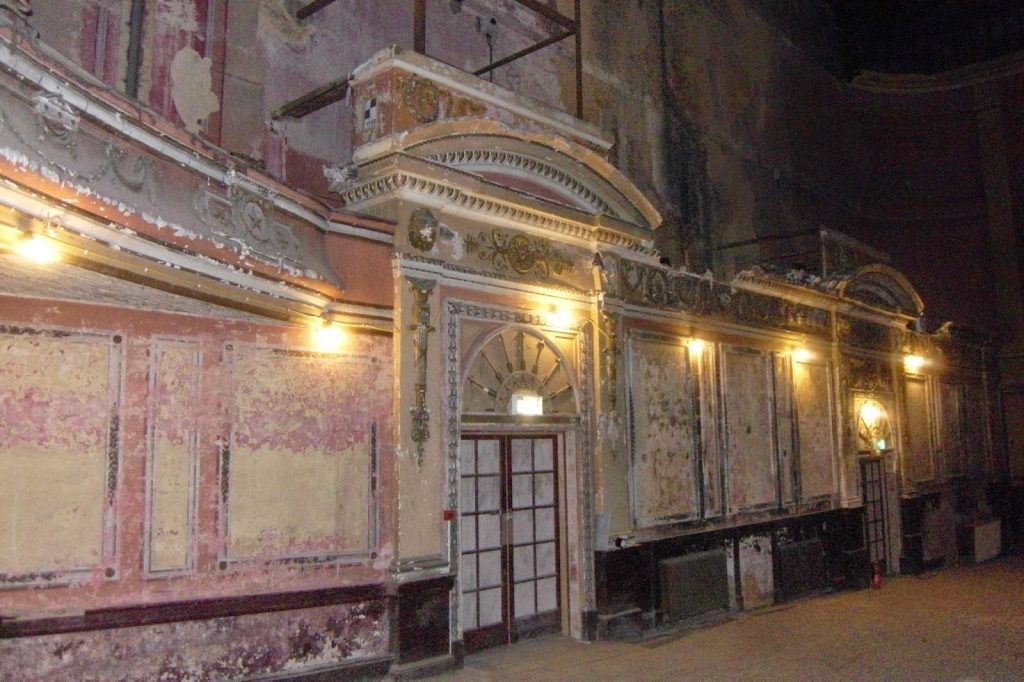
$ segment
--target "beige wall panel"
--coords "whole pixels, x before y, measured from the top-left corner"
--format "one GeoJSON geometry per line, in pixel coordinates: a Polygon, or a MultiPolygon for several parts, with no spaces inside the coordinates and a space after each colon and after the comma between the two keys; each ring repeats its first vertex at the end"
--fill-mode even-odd
{"type": "Polygon", "coordinates": [[[726,415],[727,471],[729,510],[736,511],[776,502],[776,469],[772,417],[772,392],[769,380],[770,356],[764,353],[726,348],[723,353],[724,399],[726,415]]]}
{"type": "Polygon", "coordinates": [[[112,415],[111,380],[112,347],[109,338],[2,334],[0,338],[0,411],[3,415],[3,428],[0,432],[0,573],[12,574],[80,568],[99,564],[103,558],[104,511],[107,497],[107,447],[112,415]]]}
{"type": "Polygon", "coordinates": [[[831,411],[832,406],[830,372],[828,365],[794,362],[793,367],[795,405],[798,419],[800,463],[802,495],[805,499],[831,494],[835,489],[833,468],[834,452],[834,441],[831,411]]]}
{"type": "Polygon", "coordinates": [[[147,569],[154,572],[192,568],[190,545],[193,537],[193,522],[195,447],[196,430],[194,409],[198,399],[198,369],[199,355],[196,342],[158,340],[153,347],[150,388],[149,455],[148,563],[147,569]]]}
{"type": "Polygon", "coordinates": [[[265,349],[240,349],[232,357],[236,396],[229,469],[227,547],[228,559],[269,558],[303,555],[327,555],[368,551],[370,543],[371,413],[374,385],[368,359],[265,349]]]}
{"type": "Polygon", "coordinates": [[[686,347],[681,341],[657,340],[635,337],[630,339],[630,368],[631,378],[633,507],[638,525],[652,525],[659,522],[692,518],[699,514],[699,491],[696,475],[697,469],[696,430],[700,421],[693,398],[694,380],[686,347]]]}
{"type": "Polygon", "coordinates": [[[933,480],[934,476],[929,418],[927,380],[908,377],[906,381],[906,415],[907,419],[905,428],[907,449],[905,458],[909,480],[913,482],[933,480]]]}

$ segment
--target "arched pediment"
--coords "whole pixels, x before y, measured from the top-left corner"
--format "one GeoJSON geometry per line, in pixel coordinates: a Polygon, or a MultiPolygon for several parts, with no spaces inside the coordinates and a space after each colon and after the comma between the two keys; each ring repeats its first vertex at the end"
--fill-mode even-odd
{"type": "Polygon", "coordinates": [[[595,151],[555,135],[517,130],[497,121],[477,119],[457,119],[427,125],[406,132],[392,152],[399,152],[474,175],[487,182],[577,210],[611,217],[651,232],[661,224],[661,217],[656,209],[622,173],[595,151]]]}
{"type": "Polygon", "coordinates": [[[878,264],[860,268],[845,280],[839,288],[840,295],[844,298],[861,302],[871,306],[885,309],[915,317],[921,314],[924,309],[923,301],[908,280],[898,271],[888,266],[878,264]]]}

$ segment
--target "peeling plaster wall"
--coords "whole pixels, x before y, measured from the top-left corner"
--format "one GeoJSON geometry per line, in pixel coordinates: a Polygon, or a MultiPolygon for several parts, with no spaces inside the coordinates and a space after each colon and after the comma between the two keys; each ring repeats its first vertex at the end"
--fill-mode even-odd
{"type": "MultiPolygon", "coordinates": [[[[0,615],[23,622],[101,612],[116,615],[122,606],[156,608],[169,602],[214,602],[238,597],[364,585],[381,581],[392,554],[391,511],[377,500],[391,495],[391,339],[381,335],[351,335],[340,355],[313,353],[306,328],[4,296],[0,402],[5,427],[0,442],[0,615]],[[300,555],[306,562],[288,565],[279,559],[300,555]]],[[[175,671],[201,678],[267,673],[384,654],[388,651],[387,609],[383,601],[123,629],[0,640],[0,676],[33,679],[51,676],[148,678],[175,671]]]]}
{"type": "Polygon", "coordinates": [[[196,680],[239,679],[272,674],[298,674],[308,669],[385,655],[388,649],[388,613],[383,601],[331,606],[280,613],[257,614],[207,620],[34,637],[21,640],[0,640],[0,676],[27,681],[62,679],[101,680],[196,680]]]}
{"type": "Polygon", "coordinates": [[[834,473],[835,457],[833,406],[829,365],[794,361],[793,367],[795,408],[798,416],[798,438],[801,491],[804,499],[835,493],[834,473]]]}
{"type": "Polygon", "coordinates": [[[771,358],[766,353],[740,348],[726,348],[723,352],[723,390],[725,409],[725,426],[727,470],[728,506],[731,511],[740,511],[772,503],[777,499],[773,412],[773,393],[770,382],[771,358]]]}
{"type": "Polygon", "coordinates": [[[643,525],[671,519],[685,519],[697,516],[700,512],[699,486],[696,479],[698,457],[696,434],[698,417],[695,413],[694,382],[687,349],[678,339],[659,341],[633,338],[630,345],[631,392],[630,396],[631,422],[635,424],[633,431],[632,469],[634,508],[638,524],[643,525]]]}

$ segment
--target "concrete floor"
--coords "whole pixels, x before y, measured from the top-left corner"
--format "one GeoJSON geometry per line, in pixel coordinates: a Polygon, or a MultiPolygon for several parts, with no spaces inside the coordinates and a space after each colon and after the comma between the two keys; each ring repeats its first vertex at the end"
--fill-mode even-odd
{"type": "Polygon", "coordinates": [[[728,617],[720,624],[699,628],[684,628],[636,643],[609,642],[583,643],[556,636],[491,650],[467,657],[464,669],[431,678],[438,680],[728,680],[1024,680],[1024,558],[1004,558],[984,565],[955,567],[919,576],[888,578],[880,590],[865,590],[824,596],[728,617]]]}

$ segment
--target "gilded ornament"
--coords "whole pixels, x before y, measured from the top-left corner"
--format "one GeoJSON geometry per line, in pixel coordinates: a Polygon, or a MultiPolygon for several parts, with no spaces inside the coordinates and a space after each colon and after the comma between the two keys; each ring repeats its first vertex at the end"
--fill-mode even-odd
{"type": "Polygon", "coordinates": [[[570,259],[554,248],[545,240],[518,234],[511,235],[495,228],[490,234],[470,235],[465,238],[467,252],[476,254],[482,259],[489,262],[498,272],[510,269],[520,275],[534,273],[545,279],[573,271],[575,266],[570,259]]]}

